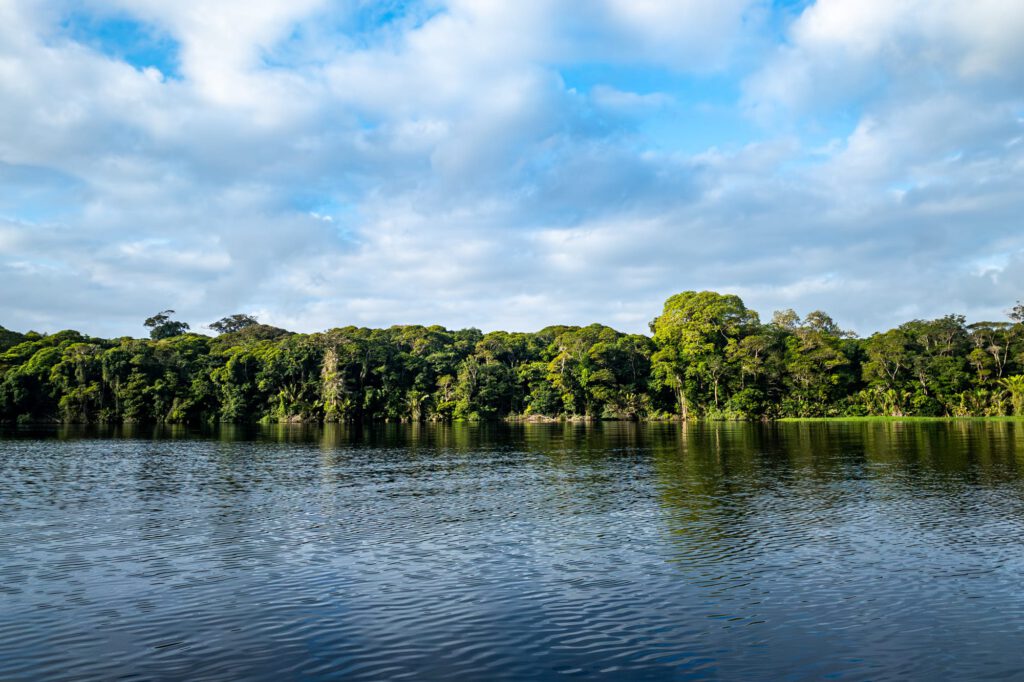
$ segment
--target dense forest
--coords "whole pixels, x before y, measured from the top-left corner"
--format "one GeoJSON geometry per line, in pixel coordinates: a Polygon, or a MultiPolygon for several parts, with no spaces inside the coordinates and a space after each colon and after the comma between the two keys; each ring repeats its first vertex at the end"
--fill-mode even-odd
{"type": "Polygon", "coordinates": [[[249,315],[233,314],[207,326],[216,336],[193,333],[168,310],[144,320],[151,338],[96,339],[75,331],[17,333],[0,327],[0,422],[199,422],[529,419],[760,419],[844,416],[977,416],[1024,415],[1024,305],[1013,307],[1008,321],[967,323],[962,315],[910,322],[863,339],[843,330],[826,314],[817,310],[802,318],[791,310],[777,312],[766,324],[735,295],[689,291],[672,296],[650,326],[653,335],[626,334],[602,325],[548,327],[534,333],[484,332],[409,325],[378,329],[346,327],[304,335],[261,324],[249,315]]]}

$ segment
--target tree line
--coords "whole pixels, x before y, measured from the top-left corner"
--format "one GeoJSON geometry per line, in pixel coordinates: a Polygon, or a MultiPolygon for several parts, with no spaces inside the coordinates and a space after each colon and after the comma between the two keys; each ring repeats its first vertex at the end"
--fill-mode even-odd
{"type": "Polygon", "coordinates": [[[178,423],[280,421],[306,422],[525,419],[774,419],[783,417],[1024,415],[1024,305],[1016,304],[1006,321],[968,323],[963,315],[912,321],[864,339],[841,329],[828,314],[816,310],[802,318],[791,310],[779,311],[766,324],[735,295],[688,291],[671,296],[650,326],[652,335],[625,334],[603,325],[547,327],[535,333],[446,329],[440,326],[403,325],[378,330],[351,326],[310,334],[292,333],[239,313],[207,325],[217,336],[194,333],[168,309],[145,320],[150,338],[97,339],[72,330],[52,334],[18,333],[0,327],[0,421],[88,423],[153,422],[178,423]]]}

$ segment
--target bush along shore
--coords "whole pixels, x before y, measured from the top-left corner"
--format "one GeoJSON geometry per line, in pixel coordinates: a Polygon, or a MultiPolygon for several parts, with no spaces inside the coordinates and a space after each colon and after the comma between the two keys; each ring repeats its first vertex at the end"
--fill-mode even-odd
{"type": "Polygon", "coordinates": [[[735,295],[689,291],[672,296],[650,326],[652,335],[626,334],[602,325],[548,327],[534,333],[484,332],[409,325],[378,329],[346,327],[305,335],[262,324],[249,315],[232,315],[207,326],[218,335],[196,334],[166,310],[144,321],[151,338],[97,339],[72,330],[49,334],[13,332],[0,327],[0,421],[7,423],[236,422],[308,422],[508,419],[530,421],[610,419],[771,419],[801,417],[925,416],[948,417],[1024,415],[1024,307],[1018,302],[1005,321],[968,323],[962,315],[913,321],[863,339],[839,328],[827,314],[816,310],[802,318],[791,310],[777,312],[766,324],[735,295]]]}

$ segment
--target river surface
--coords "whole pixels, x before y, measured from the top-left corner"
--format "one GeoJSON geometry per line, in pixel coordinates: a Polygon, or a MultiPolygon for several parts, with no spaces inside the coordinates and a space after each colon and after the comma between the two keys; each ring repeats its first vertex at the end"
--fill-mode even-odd
{"type": "Polygon", "coordinates": [[[95,431],[0,431],[0,680],[104,679],[560,679],[564,678],[773,680],[834,679],[1024,679],[1024,422],[512,425],[222,428],[209,434],[178,429],[95,431]]]}

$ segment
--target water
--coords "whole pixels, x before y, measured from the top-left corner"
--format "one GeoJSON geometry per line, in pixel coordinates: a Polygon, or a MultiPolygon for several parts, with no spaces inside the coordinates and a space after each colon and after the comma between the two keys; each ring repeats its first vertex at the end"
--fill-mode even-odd
{"type": "Polygon", "coordinates": [[[1024,679],[1024,423],[951,423],[672,424],[384,426],[371,429],[276,427],[192,433],[181,430],[4,432],[0,437],[0,680],[70,679],[558,679],[575,676],[620,679],[1024,679]]]}

